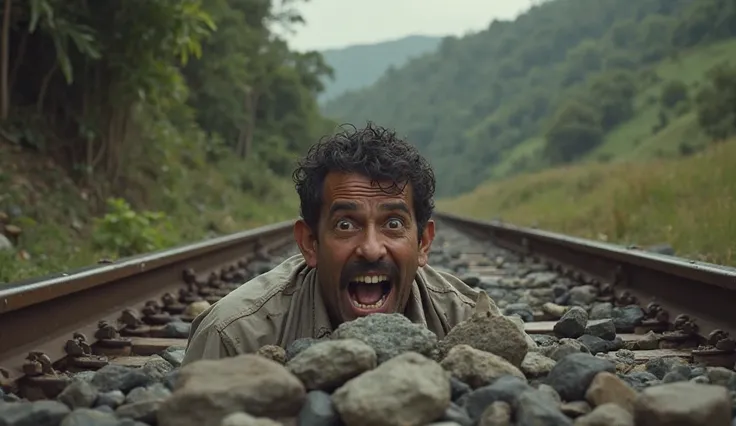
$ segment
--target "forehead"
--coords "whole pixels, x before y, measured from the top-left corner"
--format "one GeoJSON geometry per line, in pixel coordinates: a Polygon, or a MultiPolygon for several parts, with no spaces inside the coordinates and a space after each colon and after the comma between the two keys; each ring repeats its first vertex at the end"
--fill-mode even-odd
{"type": "Polygon", "coordinates": [[[328,208],[337,201],[371,202],[396,201],[402,201],[411,206],[411,189],[410,184],[403,184],[397,185],[401,192],[396,191],[397,188],[391,187],[392,182],[388,181],[373,183],[371,179],[362,175],[353,173],[331,172],[326,176],[324,183],[323,202],[323,206],[328,208]]]}

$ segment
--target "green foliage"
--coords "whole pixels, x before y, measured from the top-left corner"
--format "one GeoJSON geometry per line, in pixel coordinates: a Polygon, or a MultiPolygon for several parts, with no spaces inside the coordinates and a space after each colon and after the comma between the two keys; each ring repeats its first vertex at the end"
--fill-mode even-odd
{"type": "Polygon", "coordinates": [[[161,121],[170,121],[176,131],[203,131],[204,135],[192,149],[209,149],[213,138],[242,158],[256,154],[258,141],[275,137],[287,141],[285,148],[288,152],[302,151],[307,144],[331,129],[332,123],[319,114],[315,96],[324,89],[321,79],[332,72],[316,52],[294,52],[269,29],[274,25],[292,26],[303,21],[290,2],[247,0],[185,0],[89,2],[84,0],[32,0],[12,14],[11,51],[19,53],[11,58],[14,117],[4,126],[20,128],[29,127],[28,107],[34,107],[48,131],[32,145],[65,160],[67,168],[90,186],[101,180],[113,189],[120,188],[123,180],[133,178],[140,168],[150,169],[156,166],[146,159],[164,156],[163,152],[177,148],[161,142],[142,147],[139,135],[147,133],[161,121]]]}
{"type": "Polygon", "coordinates": [[[601,144],[606,133],[632,117],[634,113],[634,98],[636,90],[635,76],[629,70],[615,69],[595,73],[589,79],[587,86],[582,86],[580,91],[583,95],[581,99],[567,99],[558,107],[558,111],[545,135],[546,145],[543,152],[550,164],[568,163],[580,158],[601,144]]]}
{"type": "Polygon", "coordinates": [[[99,46],[94,37],[94,30],[84,23],[74,22],[74,11],[69,8],[69,4],[58,0],[30,0],[30,22],[28,26],[29,33],[33,33],[38,27],[52,39],[56,54],[57,64],[69,84],[73,83],[73,69],[70,57],[69,42],[73,42],[77,50],[83,55],[93,59],[100,59],[99,46]]]}
{"type": "Polygon", "coordinates": [[[190,87],[197,87],[187,103],[195,112],[196,122],[209,134],[218,134],[241,158],[253,155],[259,150],[252,146],[254,139],[267,146],[264,140],[275,134],[289,142],[286,148],[292,151],[300,151],[330,129],[331,123],[320,116],[315,99],[316,95],[324,89],[321,79],[331,76],[332,71],[318,54],[311,52],[303,53],[290,51],[283,40],[272,36],[264,25],[275,18],[272,3],[251,0],[219,0],[208,3],[207,8],[218,24],[218,30],[207,42],[201,60],[188,64],[182,71],[190,87]]]}
{"type": "Polygon", "coordinates": [[[25,2],[13,1],[8,23],[7,93],[0,93],[0,99],[9,102],[9,113],[0,111],[2,137],[36,160],[25,164],[57,164],[73,187],[56,191],[57,182],[39,182],[48,170],[32,172],[30,167],[10,168],[11,158],[0,152],[0,170],[7,166],[24,186],[8,195],[0,193],[0,201],[22,205],[39,225],[24,229],[25,249],[31,254],[26,266],[19,269],[0,261],[0,269],[13,270],[15,276],[90,264],[100,254],[124,256],[295,216],[292,184],[287,180],[296,159],[312,141],[333,130],[334,123],[320,115],[316,99],[331,71],[317,52],[293,52],[273,29],[279,27],[289,30],[303,22],[292,0],[122,0],[100,1],[76,0],[30,0],[25,2]],[[51,205],[49,194],[63,194],[66,202],[51,205]],[[68,200],[84,200],[84,213],[75,207],[68,200]],[[70,231],[69,215],[82,224],[70,231]]]}
{"type": "MultiPolygon", "coordinates": [[[[437,193],[441,196],[469,190],[482,181],[497,175],[496,170],[507,158],[514,158],[517,147],[545,135],[557,140],[567,131],[577,135],[569,145],[587,149],[599,140],[599,131],[606,137],[634,118],[637,112],[636,95],[655,85],[660,77],[646,70],[653,65],[668,58],[675,60],[685,48],[736,36],[736,8],[731,0],[644,0],[623,4],[618,0],[556,0],[536,5],[513,21],[495,21],[484,31],[461,38],[450,37],[443,40],[436,53],[418,57],[401,68],[388,72],[373,86],[338,97],[324,105],[325,113],[341,122],[361,123],[368,119],[394,126],[430,158],[438,176],[437,193]],[[581,100],[597,111],[601,118],[599,130],[589,126],[553,125],[557,113],[570,99],[581,100]]],[[[516,173],[559,161],[574,154],[566,148],[566,154],[551,157],[554,147],[537,151],[529,161],[515,161],[518,167],[507,168],[516,173]]]]}
{"type": "Polygon", "coordinates": [[[713,68],[709,73],[709,80],[701,89],[696,96],[698,122],[710,138],[718,140],[722,140],[736,133],[736,66],[728,64],[722,64],[713,68]]]}
{"type": "Polygon", "coordinates": [[[660,109],[657,116],[657,122],[652,128],[652,133],[655,134],[668,126],[670,122],[670,120],[667,113],[664,109],[660,109]]]}
{"type": "Polygon", "coordinates": [[[601,126],[602,117],[595,106],[577,101],[569,101],[561,106],[551,127],[546,134],[546,140],[545,153],[552,163],[566,163],[578,158],[600,144],[603,138],[603,132],[601,126]]]}
{"type": "Polygon", "coordinates": [[[652,14],[644,18],[637,29],[640,42],[641,56],[641,61],[646,64],[658,61],[664,58],[675,51],[672,43],[672,35],[675,27],[679,22],[676,16],[667,16],[659,14],[652,14]]]}
{"type": "Polygon", "coordinates": [[[679,80],[673,80],[666,83],[662,88],[660,96],[660,103],[663,108],[668,109],[674,108],[679,102],[687,102],[688,98],[688,88],[686,84],[679,80]]]}
{"type": "Polygon", "coordinates": [[[108,199],[108,212],[101,218],[95,218],[93,239],[97,248],[113,253],[119,256],[129,256],[139,253],[151,251],[165,247],[170,243],[166,235],[171,231],[171,224],[163,212],[153,212],[147,211],[135,212],[125,200],[118,198],[108,199]]]}
{"type": "Polygon", "coordinates": [[[634,110],[633,100],[637,89],[633,75],[627,71],[617,70],[596,75],[593,79],[589,92],[591,97],[600,111],[601,116],[600,123],[604,132],[609,131],[621,123],[629,119],[633,116],[634,110]]]}
{"type": "Polygon", "coordinates": [[[691,1],[683,14],[686,17],[678,22],[672,35],[673,44],[678,47],[694,46],[701,43],[714,41],[732,37],[736,35],[736,4],[730,0],[710,0],[706,1],[691,1]]]}

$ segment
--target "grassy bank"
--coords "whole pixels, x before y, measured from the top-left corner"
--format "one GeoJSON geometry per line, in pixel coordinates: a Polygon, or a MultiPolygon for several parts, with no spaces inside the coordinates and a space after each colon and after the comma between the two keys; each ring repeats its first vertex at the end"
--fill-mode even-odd
{"type": "Polygon", "coordinates": [[[438,200],[438,209],[482,219],[500,217],[505,221],[519,225],[537,225],[541,228],[583,237],[625,244],[634,243],[642,245],[667,242],[672,245],[679,256],[736,266],[736,168],[733,163],[736,156],[736,140],[714,146],[691,157],[651,159],[645,162],[599,164],[589,163],[520,176],[486,184],[467,194],[451,199],[438,200]]]}
{"type": "Polygon", "coordinates": [[[166,185],[148,179],[143,175],[131,182],[127,190],[114,205],[99,207],[94,203],[95,194],[73,182],[66,173],[51,160],[40,160],[37,155],[0,141],[0,212],[10,216],[11,223],[21,228],[22,233],[15,249],[0,251],[0,284],[93,264],[102,258],[111,259],[200,240],[211,236],[239,231],[291,218],[297,215],[298,203],[291,181],[275,176],[257,165],[227,158],[214,165],[195,162],[182,163],[181,159],[172,160],[169,167],[174,175],[166,185]],[[148,211],[162,213],[157,217],[146,215],[148,211]]]}

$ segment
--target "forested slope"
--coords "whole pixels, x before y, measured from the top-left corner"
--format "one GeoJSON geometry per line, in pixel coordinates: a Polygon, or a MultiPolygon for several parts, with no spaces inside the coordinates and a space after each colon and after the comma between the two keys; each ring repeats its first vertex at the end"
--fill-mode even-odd
{"type": "Polygon", "coordinates": [[[116,258],[295,216],[298,210],[290,178],[294,159],[313,141],[332,130],[334,124],[320,115],[315,101],[330,70],[317,52],[295,53],[268,28],[299,25],[301,18],[293,8],[296,3],[253,0],[141,0],[109,1],[63,0],[3,0],[3,48],[0,57],[0,233],[21,235],[11,242],[0,234],[0,282],[93,263],[103,257],[116,258]]]}
{"type": "MultiPolygon", "coordinates": [[[[360,123],[370,120],[393,126],[406,135],[430,157],[438,174],[438,192],[441,196],[469,190],[485,179],[576,161],[587,156],[637,115],[637,95],[657,84],[668,84],[653,69],[661,63],[736,35],[736,2],[729,0],[555,0],[534,7],[513,22],[495,21],[483,32],[463,38],[446,38],[435,54],[418,58],[399,69],[390,71],[370,88],[335,99],[324,107],[326,114],[338,121],[360,123]]],[[[678,113],[662,110],[662,125],[688,111],[686,106],[678,113]]],[[[674,110],[679,100],[674,96],[668,105],[674,110]]]]}

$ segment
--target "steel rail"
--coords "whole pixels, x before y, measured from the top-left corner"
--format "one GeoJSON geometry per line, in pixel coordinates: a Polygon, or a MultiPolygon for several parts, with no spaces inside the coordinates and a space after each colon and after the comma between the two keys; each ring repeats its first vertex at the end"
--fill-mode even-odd
{"type": "Polygon", "coordinates": [[[174,248],[122,259],[110,264],[94,266],[35,279],[12,283],[0,287],[0,366],[9,376],[6,380],[15,380],[23,376],[22,368],[26,355],[31,351],[43,351],[54,362],[65,358],[64,344],[76,331],[92,337],[98,320],[107,320],[114,324],[123,310],[131,307],[140,309],[146,302],[168,292],[175,294],[183,286],[182,273],[185,268],[192,268],[199,274],[207,274],[250,257],[258,251],[281,247],[293,242],[292,229],[293,221],[286,221],[174,248]]]}
{"type": "Polygon", "coordinates": [[[487,237],[495,244],[515,252],[538,257],[550,263],[581,272],[588,277],[613,286],[613,290],[618,294],[626,292],[636,297],[640,304],[657,303],[665,310],[675,315],[684,313],[696,322],[700,336],[706,336],[714,330],[723,330],[736,338],[736,269],[667,255],[662,255],[634,248],[569,236],[552,232],[516,226],[496,221],[483,221],[438,211],[435,216],[440,220],[460,229],[487,237]]]}
{"type": "MultiPolygon", "coordinates": [[[[14,283],[0,287],[0,366],[10,373],[11,381],[21,377],[25,355],[32,351],[43,351],[55,362],[65,357],[64,344],[76,331],[92,337],[98,320],[116,321],[123,310],[131,307],[140,309],[148,300],[155,299],[167,292],[175,293],[182,288],[182,270],[191,268],[204,275],[250,257],[262,249],[278,248],[293,243],[292,230],[293,220],[175,248],[119,260],[111,264],[94,266],[37,279],[14,283]]],[[[655,302],[670,313],[686,313],[697,323],[701,336],[719,328],[736,337],[736,310],[732,309],[736,288],[736,269],[652,253],[641,250],[502,223],[482,221],[440,212],[434,214],[438,220],[463,231],[487,238],[497,245],[525,255],[535,256],[603,283],[611,283],[616,293],[629,292],[641,303],[655,302]]]]}

